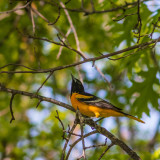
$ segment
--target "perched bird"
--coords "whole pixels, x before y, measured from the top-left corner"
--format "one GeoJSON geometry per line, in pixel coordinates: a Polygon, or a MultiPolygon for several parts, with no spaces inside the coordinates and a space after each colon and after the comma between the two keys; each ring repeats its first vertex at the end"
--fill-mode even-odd
{"type": "Polygon", "coordinates": [[[72,75],[71,74],[72,78],[71,94],[70,96],[71,102],[74,109],[77,110],[77,107],[81,113],[81,114],[85,115],[89,117],[111,117],[109,116],[118,117],[127,117],[133,119],[142,123],[146,123],[145,122],[129,114],[122,112],[122,109],[116,107],[110,103],[105,100],[104,100],[93,95],[85,92],[84,87],[80,80],[77,79],[72,75]]]}

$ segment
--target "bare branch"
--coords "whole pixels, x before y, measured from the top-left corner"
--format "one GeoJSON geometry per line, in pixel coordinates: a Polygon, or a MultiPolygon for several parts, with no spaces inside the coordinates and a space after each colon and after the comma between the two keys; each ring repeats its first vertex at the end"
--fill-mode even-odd
{"type": "MultiPolygon", "coordinates": [[[[59,59],[60,56],[62,52],[63,48],[63,46],[61,46],[58,53],[56,58],[59,59]]],[[[71,31],[71,27],[70,27],[67,32],[65,36],[66,38],[63,38],[62,41],[66,41],[64,40],[68,37],[71,31]]]]}
{"type": "Polygon", "coordinates": [[[27,96],[31,98],[40,99],[38,100],[49,102],[55,104],[59,106],[63,106],[65,108],[75,112],[75,111],[72,106],[68,105],[64,103],[51,98],[46,97],[34,94],[34,93],[27,92],[13,89],[7,88],[3,86],[2,85],[1,83],[0,86],[0,91],[7,92],[13,94],[17,94],[27,96]]]}
{"type": "Polygon", "coordinates": [[[29,7],[31,19],[32,24],[33,36],[35,33],[35,28],[36,28],[34,19],[33,12],[31,8],[31,6],[29,7]]]}
{"type": "Polygon", "coordinates": [[[152,31],[150,35],[151,39],[152,39],[153,34],[157,26],[158,28],[158,25],[157,25],[160,20],[160,16],[157,21],[158,22],[156,22],[153,24],[154,26],[152,31]]]}
{"type": "Polygon", "coordinates": [[[29,2],[26,2],[28,3],[23,6],[18,7],[11,10],[0,12],[0,14],[8,14],[12,12],[16,12],[15,11],[23,9],[27,7],[31,2],[30,0],[29,2]]]}
{"type": "Polygon", "coordinates": [[[137,160],[141,160],[141,158],[135,153],[137,152],[135,152],[130,148],[122,141],[120,140],[107,130],[105,128],[98,125],[92,120],[90,119],[91,120],[87,119],[86,122],[84,118],[84,123],[85,123],[94,128],[100,133],[105,136],[111,140],[113,144],[120,146],[132,159],[137,160]]]}
{"type": "MultiPolygon", "coordinates": [[[[66,156],[66,159],[64,160],[68,160],[70,154],[75,145],[82,140],[82,137],[77,140],[71,145],[70,144],[70,148],[66,156]]],[[[97,131],[96,129],[95,131],[93,131],[84,135],[83,138],[85,138],[98,132],[97,131]]]]}
{"type": "MultiPolygon", "coordinates": [[[[56,68],[46,69],[40,69],[36,71],[1,71],[0,73],[47,73],[53,71],[61,70],[67,68],[79,65],[84,63],[91,62],[106,58],[116,55],[118,55],[125,52],[133,50],[138,48],[141,49],[144,47],[148,46],[155,43],[160,42],[160,38],[156,38],[158,39],[151,40],[151,41],[140,44],[135,45],[121,50],[117,51],[107,54],[99,56],[100,57],[89,58],[85,60],[77,62],[72,64],[62,66],[54,67],[56,68]]],[[[47,39],[39,38],[42,40],[51,41],[49,40],[45,40],[47,39]]],[[[39,39],[38,37],[37,39],[39,39]]]]}
{"type": "MultiPolygon", "coordinates": [[[[45,41],[58,45],[65,47],[77,53],[82,57],[83,57],[84,60],[85,58],[81,52],[75,49],[68,45],[67,45],[63,42],[64,43],[59,43],[45,38],[36,37],[31,35],[24,35],[27,36],[29,38],[42,40],[45,41]]],[[[61,41],[62,42],[62,38],[61,41]]],[[[60,38],[60,37],[59,36],[59,38],[60,38]]]]}
{"type": "Polygon", "coordinates": [[[49,24],[52,24],[53,28],[54,27],[64,38],[65,36],[61,30],[56,26],[54,24],[51,23],[53,22],[51,22],[43,15],[37,10],[36,9],[31,7],[31,8],[33,11],[35,13],[45,21],[49,24]]]}
{"type": "Polygon", "coordinates": [[[119,16],[115,18],[113,18],[113,21],[119,21],[129,16],[136,15],[138,13],[133,13],[131,14],[127,14],[122,17],[123,18],[118,19],[118,17],[121,17],[119,16]]]}
{"type": "Polygon", "coordinates": [[[68,0],[65,2],[65,6],[66,5],[72,0],[68,0]]]}
{"type": "MultiPolygon", "coordinates": [[[[120,146],[132,159],[136,160],[140,160],[140,157],[130,148],[122,141],[117,138],[107,130],[105,128],[98,125],[91,119],[87,118],[84,118],[84,123],[87,124],[93,128],[94,128],[97,130],[93,133],[97,132],[100,133],[108,138],[116,145],[120,146]]],[[[0,84],[0,91],[11,93],[15,95],[16,94],[18,94],[28,96],[32,98],[34,98],[45,101],[53,103],[58,105],[75,112],[75,110],[69,105],[59,101],[49,98],[42,96],[36,95],[32,93],[22,91],[11,89],[5,87],[0,84]]],[[[65,152],[69,139],[71,135],[70,133],[67,138],[69,138],[68,139],[65,144],[63,151],[63,155],[61,159],[63,160],[64,158],[65,152]]],[[[71,132],[73,132],[78,122],[77,121],[77,117],[76,120],[74,123],[73,128],[72,126],[71,132]]],[[[67,153],[66,160],[67,160],[67,156],[68,157],[71,150],[69,150],[68,155],[67,153]]],[[[12,99],[13,101],[14,96],[12,94],[12,99]]],[[[83,137],[85,138],[85,134],[83,137]]],[[[12,105],[12,101],[11,102],[12,105]]]]}
{"type": "Polygon", "coordinates": [[[72,134],[78,123],[77,120],[77,116],[72,127],[69,134],[68,135],[66,139],[66,141],[62,152],[61,159],[62,160],[64,160],[67,146],[70,138],[72,134]]]}
{"type": "Polygon", "coordinates": [[[100,160],[104,155],[114,144],[115,143],[111,143],[101,155],[98,160],[100,160]]]}
{"type": "Polygon", "coordinates": [[[110,91],[111,91],[112,85],[111,84],[107,79],[100,69],[96,66],[95,67],[96,69],[102,77],[107,83],[109,86],[110,91]]]}
{"type": "Polygon", "coordinates": [[[50,73],[42,84],[37,90],[36,94],[38,94],[38,93],[43,86],[51,76],[52,75],[54,71],[51,71],[50,73]]]}
{"type": "MultiPolygon", "coordinates": [[[[137,4],[137,2],[133,2],[129,3],[126,2],[125,4],[114,8],[103,10],[98,10],[94,9],[93,11],[93,5],[91,2],[92,7],[92,11],[87,11],[82,7],[76,9],[68,8],[64,6],[65,7],[60,7],[63,9],[65,9],[71,12],[77,12],[84,13],[84,16],[94,14],[101,14],[110,12],[114,12],[120,10],[129,9],[135,7],[137,4]]],[[[45,2],[50,4],[53,5],[53,3],[58,6],[59,6],[59,4],[55,2],[51,3],[49,2],[45,2]]],[[[140,3],[142,3],[147,1],[149,0],[144,0],[140,1],[140,3]]]]}
{"type": "Polygon", "coordinates": [[[43,100],[39,100],[39,101],[36,106],[37,109],[38,107],[42,101],[43,100]]]}
{"type": "Polygon", "coordinates": [[[95,10],[94,4],[93,0],[90,0],[90,1],[92,8],[92,12],[96,11],[95,10]]]}
{"type": "Polygon", "coordinates": [[[139,43],[140,38],[141,34],[141,30],[142,24],[140,13],[140,0],[137,0],[138,5],[138,9],[137,13],[138,17],[138,33],[139,35],[137,43],[139,43]]]}
{"type": "Polygon", "coordinates": [[[84,132],[83,129],[83,118],[78,108],[77,109],[76,114],[77,114],[80,121],[80,125],[81,131],[82,142],[83,152],[79,159],[81,159],[83,156],[84,160],[86,160],[85,149],[86,148],[85,145],[84,137],[83,132],[84,132]]]}
{"type": "Polygon", "coordinates": [[[10,121],[11,124],[14,119],[15,121],[15,118],[13,113],[12,104],[15,94],[16,93],[12,93],[12,95],[10,101],[10,112],[12,117],[10,121]]]}
{"type": "Polygon", "coordinates": [[[65,129],[64,124],[63,123],[59,116],[59,114],[57,110],[56,109],[57,116],[54,117],[57,118],[59,121],[62,127],[63,132],[62,137],[63,139],[67,140],[67,138],[65,136],[65,131],[64,133],[65,129]]]}
{"type": "Polygon", "coordinates": [[[58,15],[56,19],[53,23],[49,23],[49,25],[55,25],[53,24],[57,23],[58,19],[59,21],[60,16],[60,12],[61,8],[59,6],[58,9],[58,15]]]}
{"type": "MultiPolygon", "coordinates": [[[[73,31],[76,43],[77,49],[78,50],[80,54],[83,59],[86,59],[84,54],[82,52],[80,48],[80,46],[77,33],[72,21],[72,20],[67,10],[65,8],[64,11],[66,15],[71,27],[73,31]]],[[[63,3],[61,1],[60,4],[62,7],[65,7],[63,3]]]]}
{"type": "Polygon", "coordinates": [[[1,67],[0,68],[1,69],[2,69],[9,66],[20,66],[26,68],[30,70],[37,71],[37,69],[35,69],[25,66],[21,64],[8,64],[6,65],[5,65],[1,67]]]}
{"type": "Polygon", "coordinates": [[[113,59],[108,57],[109,60],[115,60],[113,61],[118,60],[119,60],[127,57],[134,54],[134,53],[134,52],[121,57],[113,59]]]}
{"type": "Polygon", "coordinates": [[[107,141],[106,139],[104,144],[99,144],[86,147],[84,148],[87,149],[100,147],[102,147],[106,146],[107,142],[107,141]]]}

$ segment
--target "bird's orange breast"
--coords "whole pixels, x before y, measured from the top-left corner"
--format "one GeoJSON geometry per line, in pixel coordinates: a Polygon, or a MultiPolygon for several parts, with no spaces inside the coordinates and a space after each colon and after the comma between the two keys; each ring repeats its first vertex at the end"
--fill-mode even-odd
{"type": "Polygon", "coordinates": [[[73,93],[71,97],[71,102],[74,109],[77,110],[77,107],[79,109],[82,114],[90,117],[94,117],[96,115],[90,110],[90,106],[82,102],[80,102],[76,99],[76,95],[78,95],[78,93],[73,93]]]}
{"type": "Polygon", "coordinates": [[[122,116],[122,113],[120,113],[110,109],[106,109],[91,105],[89,105],[83,102],[78,101],[76,98],[77,97],[79,97],[78,93],[73,93],[71,96],[71,102],[74,109],[77,110],[77,108],[79,109],[82,114],[90,117],[102,117],[117,116],[122,116]]]}

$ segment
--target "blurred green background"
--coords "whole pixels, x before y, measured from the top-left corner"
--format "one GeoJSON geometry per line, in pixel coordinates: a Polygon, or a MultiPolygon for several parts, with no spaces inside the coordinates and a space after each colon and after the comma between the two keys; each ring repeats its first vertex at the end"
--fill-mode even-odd
{"type": "MultiPolygon", "coordinates": [[[[56,71],[53,74],[40,91],[39,94],[48,97],[70,104],[70,99],[71,73],[78,78],[83,80],[86,91],[108,100],[116,106],[131,114],[143,119],[147,123],[143,124],[124,118],[107,118],[102,121],[101,125],[120,138],[129,146],[134,149],[143,160],[156,160],[160,159],[160,92],[160,46],[158,42],[155,46],[151,45],[147,47],[126,52],[110,58],[116,59],[125,55],[135,53],[123,59],[115,60],[104,59],[94,62],[103,73],[109,83],[107,83],[95,68],[90,61],[79,66],[56,71]]],[[[38,69],[46,69],[74,63],[83,59],[76,53],[67,48],[63,48],[61,53],[58,57],[60,46],[45,41],[28,38],[28,35],[49,39],[60,43],[57,34],[62,38],[70,30],[66,43],[71,45],[72,48],[77,49],[74,33],[63,9],[57,9],[61,1],[39,0],[40,1],[33,0],[31,7],[38,11],[43,17],[30,10],[29,6],[23,9],[8,13],[0,13],[0,67],[9,64],[22,64],[31,68],[38,69]],[[60,16],[57,22],[53,25],[49,25],[45,20],[53,23],[59,15],[60,16]],[[35,23],[35,33],[33,28],[35,23]]],[[[68,125],[72,125],[75,117],[74,113],[63,108],[47,102],[42,102],[36,110],[37,100],[20,95],[16,95],[13,101],[13,107],[14,115],[16,120],[10,124],[11,115],[9,109],[11,94],[0,91],[0,159],[5,160],[31,160],[56,160],[60,159],[61,151],[65,142],[61,138],[62,130],[61,126],[56,118],[56,110],[58,110],[60,117],[65,124],[66,130],[68,125]]],[[[86,57],[94,57],[120,50],[137,44],[137,5],[129,5],[124,9],[120,9],[113,12],[85,15],[83,10],[76,12],[81,6],[81,0],[74,1],[72,0],[66,4],[69,14],[78,36],[81,50],[86,57]],[[120,21],[113,21],[121,19],[120,21]]],[[[160,36],[159,30],[160,4],[158,0],[152,0],[141,3],[140,10],[141,22],[142,22],[140,43],[147,42],[160,36]]],[[[0,73],[0,83],[10,88],[36,93],[37,90],[47,77],[49,73],[45,73],[33,74],[29,73],[21,74],[8,74],[0,73]]],[[[136,1],[128,0],[111,0],[107,1],[99,0],[95,0],[94,5],[96,10],[104,10],[118,7],[136,1]]],[[[119,147],[113,146],[102,159],[125,160],[130,158],[119,147]]],[[[26,1],[9,1],[1,0],[0,7],[0,12],[26,5],[26,1]]],[[[87,149],[87,158],[91,160],[98,158],[104,150],[104,147],[87,149]]],[[[99,144],[104,143],[105,137],[97,134],[86,139],[86,145],[99,144]]],[[[74,149],[69,159],[72,160],[77,158],[82,152],[81,142],[74,149]]],[[[26,68],[19,66],[9,66],[0,70],[1,71],[26,71],[26,68]]],[[[84,7],[86,11],[92,11],[92,6],[90,1],[84,1],[84,7]]],[[[85,125],[85,134],[93,129],[85,125]]],[[[77,138],[73,136],[70,143],[71,143],[77,138]]],[[[80,133],[79,127],[75,132],[80,133]]]]}

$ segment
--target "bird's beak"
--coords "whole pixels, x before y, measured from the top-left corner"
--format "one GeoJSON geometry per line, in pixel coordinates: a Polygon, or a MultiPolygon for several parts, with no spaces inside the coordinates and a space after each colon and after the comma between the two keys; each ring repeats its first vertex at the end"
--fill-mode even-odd
{"type": "Polygon", "coordinates": [[[71,74],[72,80],[72,81],[76,81],[75,77],[71,74]]]}

